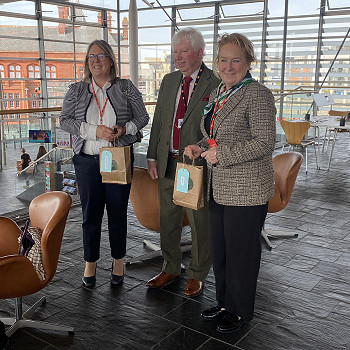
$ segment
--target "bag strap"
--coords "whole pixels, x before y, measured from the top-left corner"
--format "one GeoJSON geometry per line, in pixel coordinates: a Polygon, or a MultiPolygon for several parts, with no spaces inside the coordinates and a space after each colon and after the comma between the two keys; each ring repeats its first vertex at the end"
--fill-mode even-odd
{"type": "MultiPolygon", "coordinates": [[[[183,159],[182,164],[186,164],[184,151],[182,155],[183,157],[183,159]]],[[[195,166],[195,162],[193,158],[192,161],[192,166],[195,166]]],[[[184,166],[183,167],[184,169],[184,166]]]]}

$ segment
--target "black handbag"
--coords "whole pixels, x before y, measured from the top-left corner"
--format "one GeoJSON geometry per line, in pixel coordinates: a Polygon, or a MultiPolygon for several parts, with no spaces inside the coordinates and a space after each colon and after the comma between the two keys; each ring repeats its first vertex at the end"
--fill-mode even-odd
{"type": "Polygon", "coordinates": [[[21,227],[21,233],[18,239],[19,244],[19,248],[18,253],[20,255],[27,256],[30,250],[34,244],[35,243],[30,233],[28,231],[29,221],[28,219],[23,227],[21,227]]]}

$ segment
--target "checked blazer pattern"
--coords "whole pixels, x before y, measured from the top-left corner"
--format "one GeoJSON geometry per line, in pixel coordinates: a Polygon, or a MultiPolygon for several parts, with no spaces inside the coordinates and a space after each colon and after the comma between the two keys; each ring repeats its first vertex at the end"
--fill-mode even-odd
{"type": "MultiPolygon", "coordinates": [[[[257,82],[252,82],[242,88],[229,98],[217,115],[214,123],[213,136],[217,144],[217,158],[219,162],[214,166],[208,164],[208,199],[211,184],[212,186],[214,199],[218,204],[234,206],[252,206],[265,204],[274,195],[274,184],[272,158],[275,144],[275,120],[276,110],[273,96],[269,89],[257,82]]],[[[204,118],[201,119],[201,130],[204,136],[202,143],[206,144],[208,136],[204,128],[204,118]]],[[[216,89],[210,94],[210,102],[216,97],[216,89]]]]}

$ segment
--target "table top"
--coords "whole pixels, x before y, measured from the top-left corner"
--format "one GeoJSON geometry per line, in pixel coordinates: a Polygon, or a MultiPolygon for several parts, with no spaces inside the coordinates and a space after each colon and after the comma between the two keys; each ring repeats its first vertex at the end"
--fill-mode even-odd
{"type": "Polygon", "coordinates": [[[311,126],[318,127],[318,126],[331,127],[335,127],[338,129],[350,129],[350,121],[346,121],[345,126],[339,126],[341,117],[339,116],[331,116],[325,115],[327,116],[313,116],[310,118],[310,122],[311,126]]]}

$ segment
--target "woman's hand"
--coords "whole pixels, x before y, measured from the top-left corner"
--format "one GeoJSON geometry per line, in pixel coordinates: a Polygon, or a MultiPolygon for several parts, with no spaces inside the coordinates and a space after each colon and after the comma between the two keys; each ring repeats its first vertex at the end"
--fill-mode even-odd
{"type": "Polygon", "coordinates": [[[202,150],[198,145],[194,144],[195,145],[189,145],[185,147],[184,151],[184,155],[188,156],[191,160],[196,159],[201,155],[203,151],[202,150]]]}
{"type": "Polygon", "coordinates": [[[122,136],[126,133],[126,127],[117,125],[114,126],[115,135],[116,139],[120,138],[122,136]]]}
{"type": "Polygon", "coordinates": [[[107,142],[111,142],[113,141],[117,138],[115,133],[113,129],[105,126],[103,125],[98,125],[96,130],[96,134],[97,138],[103,139],[109,141],[107,142]]]}
{"type": "Polygon", "coordinates": [[[218,160],[216,156],[216,151],[217,147],[213,147],[208,150],[202,153],[201,156],[208,162],[212,164],[214,164],[218,163],[218,160]]]}

